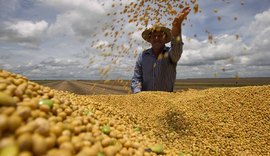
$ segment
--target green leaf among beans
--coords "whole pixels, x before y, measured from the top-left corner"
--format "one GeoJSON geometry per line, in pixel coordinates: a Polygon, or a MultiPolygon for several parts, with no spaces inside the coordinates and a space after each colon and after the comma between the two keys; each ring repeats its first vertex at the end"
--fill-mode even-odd
{"type": "Polygon", "coordinates": [[[192,156],[189,154],[187,154],[181,151],[180,151],[178,155],[179,156],[192,156]]]}
{"type": "Polygon", "coordinates": [[[0,156],[17,156],[19,152],[19,150],[18,146],[14,145],[10,145],[10,146],[3,147],[0,152],[0,156]]]}
{"type": "Polygon", "coordinates": [[[102,152],[98,152],[97,155],[98,156],[104,156],[106,155],[102,152]]]}
{"type": "Polygon", "coordinates": [[[111,130],[109,125],[104,125],[101,130],[104,134],[109,134],[111,130]]]}
{"type": "Polygon", "coordinates": [[[161,154],[164,153],[164,149],[162,145],[161,144],[157,144],[150,147],[150,148],[152,151],[153,152],[157,154],[161,154]]]}
{"type": "Polygon", "coordinates": [[[54,102],[52,100],[48,99],[42,99],[40,100],[39,101],[39,105],[48,105],[51,109],[53,106],[54,102]]]}
{"type": "Polygon", "coordinates": [[[140,127],[136,127],[132,130],[135,132],[140,132],[141,130],[141,128],[140,127]]]}

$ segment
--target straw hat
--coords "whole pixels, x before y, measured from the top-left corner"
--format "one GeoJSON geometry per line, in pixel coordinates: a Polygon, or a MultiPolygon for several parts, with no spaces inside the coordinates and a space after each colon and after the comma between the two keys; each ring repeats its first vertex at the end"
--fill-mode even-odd
{"type": "Polygon", "coordinates": [[[170,42],[172,38],[171,31],[169,28],[162,26],[154,26],[152,27],[147,29],[143,31],[142,36],[143,39],[148,42],[150,41],[151,33],[155,31],[161,31],[165,33],[166,35],[165,41],[166,43],[170,42]]]}

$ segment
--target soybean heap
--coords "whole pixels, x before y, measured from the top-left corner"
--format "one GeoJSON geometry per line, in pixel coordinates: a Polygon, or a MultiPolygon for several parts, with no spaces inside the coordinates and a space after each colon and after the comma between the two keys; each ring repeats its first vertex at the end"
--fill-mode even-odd
{"type": "Polygon", "coordinates": [[[174,93],[158,92],[144,92],[133,95],[98,95],[94,96],[78,95],[64,91],[60,91],[45,87],[33,82],[22,76],[1,70],[0,77],[0,156],[8,156],[37,156],[41,155],[58,156],[79,155],[77,156],[106,155],[110,156],[117,155],[135,155],[139,156],[148,155],[233,155],[269,155],[270,148],[269,143],[270,86],[263,86],[231,88],[216,88],[199,91],[195,90],[174,93]]]}

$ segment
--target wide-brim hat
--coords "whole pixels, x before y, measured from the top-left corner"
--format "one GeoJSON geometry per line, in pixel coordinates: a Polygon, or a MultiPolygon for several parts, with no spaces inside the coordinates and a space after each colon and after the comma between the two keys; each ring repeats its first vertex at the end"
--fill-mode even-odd
{"type": "Polygon", "coordinates": [[[161,31],[165,33],[166,34],[165,43],[166,43],[170,42],[172,38],[171,29],[168,28],[163,26],[153,26],[153,27],[146,29],[142,32],[142,37],[145,41],[150,42],[150,37],[152,36],[150,36],[152,32],[157,31],[161,31]]]}

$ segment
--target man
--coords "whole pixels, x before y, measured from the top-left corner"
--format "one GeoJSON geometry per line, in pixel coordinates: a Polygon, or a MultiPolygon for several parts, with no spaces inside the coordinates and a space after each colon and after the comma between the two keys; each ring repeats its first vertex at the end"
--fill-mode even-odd
{"type": "Polygon", "coordinates": [[[155,26],[149,29],[146,29],[142,34],[143,39],[150,43],[152,46],[152,48],[146,50],[140,54],[136,63],[134,71],[134,76],[132,77],[131,88],[133,93],[137,93],[143,91],[165,91],[172,92],[174,85],[176,77],[176,69],[177,63],[181,56],[183,48],[182,36],[181,31],[181,26],[183,21],[187,16],[191,10],[188,6],[180,12],[174,20],[172,24],[172,31],[168,28],[160,26],[155,26]],[[171,48],[165,46],[167,42],[171,42],[171,48]]]}

